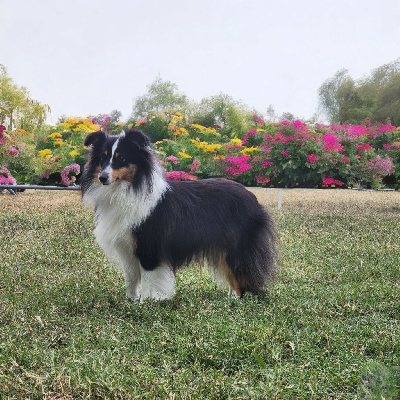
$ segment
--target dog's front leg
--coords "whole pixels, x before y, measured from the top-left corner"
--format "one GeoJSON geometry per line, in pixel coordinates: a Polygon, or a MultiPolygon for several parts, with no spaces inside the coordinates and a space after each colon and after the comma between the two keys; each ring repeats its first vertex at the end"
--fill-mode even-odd
{"type": "Polygon", "coordinates": [[[134,301],[138,301],[141,296],[141,268],[139,260],[133,256],[130,262],[124,263],[123,268],[125,280],[126,288],[126,297],[134,301]]]}
{"type": "Polygon", "coordinates": [[[140,268],[141,280],[141,302],[149,298],[155,300],[164,300],[171,299],[175,294],[175,275],[172,269],[168,264],[162,264],[153,270],[149,271],[142,267],[140,268]]]}

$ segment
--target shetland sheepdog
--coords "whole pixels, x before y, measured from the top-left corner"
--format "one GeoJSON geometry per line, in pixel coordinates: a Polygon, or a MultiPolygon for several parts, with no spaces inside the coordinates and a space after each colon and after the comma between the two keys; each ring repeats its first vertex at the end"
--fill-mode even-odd
{"type": "Polygon", "coordinates": [[[142,302],[146,299],[163,300],[172,298],[175,293],[175,274],[178,268],[198,259],[206,261],[217,283],[228,287],[230,295],[241,298],[245,292],[262,293],[276,269],[278,249],[276,233],[272,219],[258,202],[255,196],[239,183],[225,179],[217,178],[194,181],[168,181],[148,137],[140,129],[131,129],[117,136],[107,135],[101,131],[91,133],[85,138],[84,145],[91,149],[80,181],[84,205],[94,206],[96,226],[94,232],[97,241],[109,259],[121,267],[124,273],[127,297],[142,302]]]}

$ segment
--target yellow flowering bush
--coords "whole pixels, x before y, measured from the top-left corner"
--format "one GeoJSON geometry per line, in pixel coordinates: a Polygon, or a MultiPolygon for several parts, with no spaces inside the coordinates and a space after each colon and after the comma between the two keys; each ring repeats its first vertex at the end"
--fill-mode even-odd
{"type": "Polygon", "coordinates": [[[242,151],[241,149],[241,153],[244,154],[248,154],[258,150],[258,147],[245,147],[242,151]]]}
{"type": "Polygon", "coordinates": [[[199,139],[194,140],[192,139],[191,141],[195,146],[196,147],[203,150],[204,151],[209,153],[213,153],[222,148],[222,145],[220,144],[209,144],[208,142],[197,140],[199,139]]]}
{"type": "Polygon", "coordinates": [[[185,128],[179,128],[175,130],[173,134],[175,136],[176,136],[184,134],[186,134],[187,136],[188,132],[185,128]]]}
{"type": "Polygon", "coordinates": [[[64,130],[62,131],[83,132],[81,131],[88,133],[93,132],[99,130],[99,126],[94,124],[90,118],[66,118],[65,121],[58,124],[57,125],[58,128],[64,130]]]}
{"type": "Polygon", "coordinates": [[[42,157],[44,157],[51,156],[52,152],[51,150],[46,148],[47,149],[45,149],[38,151],[38,154],[42,157]]]}
{"type": "Polygon", "coordinates": [[[42,179],[46,179],[56,172],[60,172],[68,166],[75,164],[83,166],[87,156],[87,150],[83,145],[84,138],[88,133],[99,130],[99,126],[94,124],[90,118],[67,118],[62,122],[58,123],[55,129],[51,127],[39,134],[36,145],[37,154],[41,162],[38,169],[39,175],[42,179]]]}
{"type": "Polygon", "coordinates": [[[210,133],[214,135],[218,135],[217,130],[213,128],[209,127],[205,127],[201,125],[197,124],[191,124],[190,127],[196,129],[201,132],[204,133],[210,133]]]}
{"type": "Polygon", "coordinates": [[[193,157],[188,154],[182,151],[178,153],[180,157],[187,159],[193,159],[191,158],[193,157]]]}
{"type": "Polygon", "coordinates": [[[232,140],[231,138],[231,142],[236,145],[240,145],[242,144],[242,140],[237,138],[233,138],[232,140]]]}

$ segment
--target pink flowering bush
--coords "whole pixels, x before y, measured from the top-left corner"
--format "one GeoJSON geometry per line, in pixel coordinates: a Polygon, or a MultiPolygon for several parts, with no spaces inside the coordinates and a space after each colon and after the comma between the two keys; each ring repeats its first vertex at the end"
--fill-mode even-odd
{"type": "Polygon", "coordinates": [[[74,163],[70,165],[65,167],[61,172],[61,184],[65,186],[70,186],[70,185],[75,183],[76,181],[76,177],[80,172],[80,167],[78,164],[74,163]]]}
{"type": "Polygon", "coordinates": [[[2,168],[2,173],[1,184],[9,183],[14,184],[17,182],[22,184],[34,181],[38,167],[39,161],[35,154],[35,141],[34,136],[23,130],[19,129],[12,132],[7,132],[6,127],[0,124],[0,168],[2,168]]]}
{"type": "MultiPolygon", "coordinates": [[[[340,125],[328,126],[321,124],[310,125],[300,121],[283,121],[276,124],[266,123],[260,118],[253,115],[254,126],[241,138],[233,139],[221,136],[212,142],[205,142],[200,133],[195,144],[189,137],[182,135],[156,143],[156,148],[164,153],[166,158],[173,156],[179,159],[179,164],[172,169],[186,171],[200,178],[212,176],[222,176],[236,180],[247,185],[256,185],[280,187],[345,187],[354,186],[375,188],[383,186],[388,183],[395,186],[399,184],[400,166],[400,130],[390,125],[372,124],[368,121],[363,125],[340,125]],[[178,154],[183,150],[200,164],[194,171],[178,154]],[[221,146],[215,147],[215,142],[221,146]]],[[[166,166],[171,170],[171,164],[166,166]]]]}
{"type": "Polygon", "coordinates": [[[87,150],[83,145],[84,138],[88,133],[98,130],[99,126],[93,124],[89,118],[68,118],[58,123],[55,127],[46,126],[39,132],[32,133],[19,129],[9,132],[2,126],[0,130],[0,166],[6,166],[11,175],[21,184],[56,184],[69,185],[76,177],[77,166],[81,169],[87,159],[87,150]]]}
{"type": "Polygon", "coordinates": [[[0,185],[8,184],[15,185],[16,183],[16,181],[14,177],[12,176],[10,171],[4,166],[0,166],[0,185]]]}

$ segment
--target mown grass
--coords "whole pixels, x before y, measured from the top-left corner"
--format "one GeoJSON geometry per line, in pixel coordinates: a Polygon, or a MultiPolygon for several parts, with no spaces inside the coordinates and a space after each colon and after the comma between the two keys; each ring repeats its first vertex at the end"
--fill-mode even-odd
{"type": "MultiPolygon", "coordinates": [[[[126,300],[122,274],[109,265],[92,237],[93,214],[81,207],[79,193],[26,192],[14,197],[7,195],[0,196],[0,399],[7,399],[107,399],[188,399],[192,398],[273,399],[352,399],[361,397],[360,380],[369,364],[390,368],[400,365],[400,222],[400,194],[383,192],[321,191],[290,190],[283,193],[283,210],[276,211],[277,191],[272,191],[268,202],[279,230],[282,248],[282,262],[278,279],[263,297],[248,295],[241,301],[226,298],[226,293],[216,289],[207,272],[195,266],[178,274],[176,296],[172,301],[139,305],[126,300]]],[[[259,201],[266,203],[264,191],[256,190],[259,201]]],[[[368,381],[363,398],[376,398],[368,394],[368,381]]]]}

